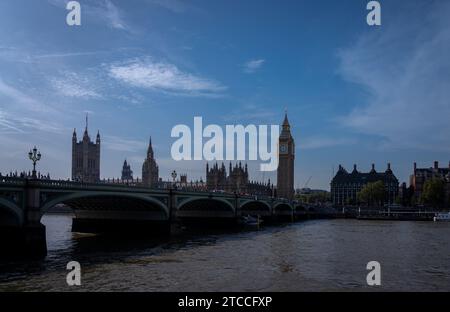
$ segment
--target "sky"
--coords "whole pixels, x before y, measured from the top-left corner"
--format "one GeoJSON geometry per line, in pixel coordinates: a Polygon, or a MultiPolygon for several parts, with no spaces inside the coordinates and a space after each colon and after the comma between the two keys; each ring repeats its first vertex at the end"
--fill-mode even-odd
{"type": "MultiPolygon", "coordinates": [[[[119,177],[124,159],[128,160],[136,176],[140,177],[150,135],[162,179],[169,179],[172,171],[188,174],[188,179],[205,178],[205,161],[174,161],[169,153],[175,138],[171,138],[171,129],[178,124],[193,126],[194,116],[202,116],[204,124],[249,124],[262,125],[281,124],[286,109],[296,144],[295,186],[328,189],[330,181],[339,164],[350,170],[355,163],[362,171],[369,171],[372,163],[382,172],[389,161],[400,182],[408,181],[415,161],[419,167],[431,167],[435,160],[446,167],[450,159],[450,18],[450,2],[441,0],[381,1],[381,26],[367,26],[367,0],[314,1],[200,0],[81,0],[81,26],[67,26],[66,0],[1,0],[0,6],[0,172],[30,170],[31,164],[26,154],[35,144],[43,155],[37,170],[65,180],[71,175],[71,140],[74,127],[80,139],[85,126],[85,114],[89,115],[89,132],[93,140],[98,129],[102,139],[101,177],[107,178],[119,177]]],[[[250,179],[276,181],[276,172],[260,172],[257,163],[250,162],[250,179]]]]}

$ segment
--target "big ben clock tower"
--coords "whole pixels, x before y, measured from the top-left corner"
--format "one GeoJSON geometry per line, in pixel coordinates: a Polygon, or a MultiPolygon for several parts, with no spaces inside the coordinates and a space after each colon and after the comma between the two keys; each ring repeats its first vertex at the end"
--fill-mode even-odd
{"type": "Polygon", "coordinates": [[[282,130],[279,139],[279,161],[277,173],[277,196],[282,198],[286,198],[292,200],[294,196],[294,169],[295,149],[295,145],[294,140],[291,134],[289,121],[286,114],[282,126],[282,130]]]}

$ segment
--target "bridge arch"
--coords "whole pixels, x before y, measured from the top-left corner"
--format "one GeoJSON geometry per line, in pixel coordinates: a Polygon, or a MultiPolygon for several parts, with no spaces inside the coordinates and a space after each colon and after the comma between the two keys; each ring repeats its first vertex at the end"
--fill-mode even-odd
{"type": "Polygon", "coordinates": [[[277,203],[276,205],[275,203],[274,210],[292,210],[293,208],[293,206],[291,204],[287,203],[277,203]]]}
{"type": "Polygon", "coordinates": [[[160,201],[154,198],[147,196],[136,194],[105,192],[87,192],[75,192],[59,196],[46,202],[41,208],[41,217],[52,207],[61,203],[66,204],[76,210],[76,206],[83,205],[83,200],[86,204],[97,199],[102,199],[104,202],[106,198],[112,200],[119,205],[123,205],[127,203],[136,204],[143,208],[143,209],[148,208],[162,212],[165,218],[169,218],[170,213],[168,207],[160,201]]]}
{"type": "Polygon", "coordinates": [[[241,209],[245,208],[243,207],[255,206],[257,206],[256,205],[264,208],[265,209],[269,209],[270,211],[271,207],[270,204],[264,201],[254,200],[248,200],[241,204],[241,209]]]}
{"type": "Polygon", "coordinates": [[[222,198],[204,197],[192,197],[194,198],[189,198],[182,201],[176,206],[178,211],[184,210],[188,210],[193,207],[198,207],[197,209],[203,210],[205,208],[211,209],[211,204],[217,204],[215,211],[216,210],[224,210],[235,211],[234,206],[228,201],[222,198]]]}
{"type": "Polygon", "coordinates": [[[291,211],[293,210],[293,206],[291,204],[287,203],[284,203],[283,202],[275,204],[274,209],[273,207],[274,211],[287,211],[287,210],[291,211]]]}
{"type": "Polygon", "coordinates": [[[271,212],[271,208],[270,204],[264,201],[252,200],[248,200],[241,204],[240,208],[242,213],[244,214],[248,214],[252,215],[252,213],[257,214],[263,216],[270,216],[272,211],[271,212]]]}
{"type": "Polygon", "coordinates": [[[22,209],[15,204],[7,200],[0,198],[0,215],[2,215],[2,219],[1,217],[0,219],[4,224],[1,225],[12,226],[19,226],[23,224],[24,218],[23,214],[22,209]]]}

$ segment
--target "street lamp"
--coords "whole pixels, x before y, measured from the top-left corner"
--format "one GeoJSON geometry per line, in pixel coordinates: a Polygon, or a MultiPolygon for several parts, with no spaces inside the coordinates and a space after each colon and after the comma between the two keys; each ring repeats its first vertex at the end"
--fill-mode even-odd
{"type": "Polygon", "coordinates": [[[37,150],[36,145],[28,154],[29,158],[33,163],[33,167],[32,176],[33,178],[37,178],[36,171],[36,164],[41,158],[41,153],[37,150]]]}
{"type": "Polygon", "coordinates": [[[176,180],[177,174],[175,170],[174,170],[171,175],[173,179],[174,184],[175,182],[175,178],[176,180]]]}

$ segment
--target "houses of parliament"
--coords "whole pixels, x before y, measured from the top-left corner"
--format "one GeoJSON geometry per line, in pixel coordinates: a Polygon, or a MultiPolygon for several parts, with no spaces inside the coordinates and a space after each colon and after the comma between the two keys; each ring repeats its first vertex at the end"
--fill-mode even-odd
{"type": "MultiPolygon", "coordinates": [[[[277,173],[277,188],[272,185],[269,178],[268,183],[251,181],[250,178],[247,164],[237,163],[233,166],[231,162],[229,165],[228,174],[223,162],[220,166],[216,163],[212,165],[206,164],[206,182],[202,182],[202,188],[209,191],[218,190],[229,192],[244,193],[259,195],[274,196],[289,199],[293,199],[294,195],[294,172],[295,144],[292,136],[287,114],[285,115],[279,140],[278,154],[279,162],[277,173]]],[[[91,141],[88,130],[88,119],[86,115],[86,124],[82,140],[77,141],[77,134],[75,128],[72,137],[72,180],[81,182],[92,183],[97,183],[102,182],[100,178],[101,150],[101,140],[99,130],[97,133],[95,142],[91,141]]],[[[143,162],[142,169],[142,176],[141,180],[133,178],[133,172],[129,163],[125,160],[123,164],[121,179],[113,180],[119,183],[127,183],[132,182],[150,188],[160,188],[164,183],[159,176],[159,168],[156,161],[151,139],[150,137],[146,157],[143,162]]],[[[187,186],[185,174],[183,180],[187,186]]]]}

